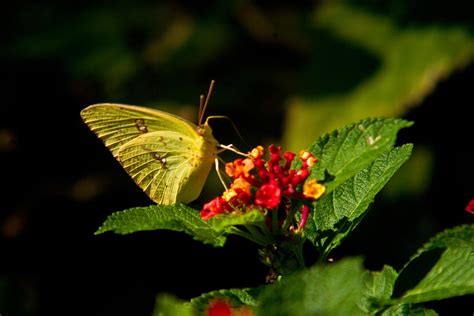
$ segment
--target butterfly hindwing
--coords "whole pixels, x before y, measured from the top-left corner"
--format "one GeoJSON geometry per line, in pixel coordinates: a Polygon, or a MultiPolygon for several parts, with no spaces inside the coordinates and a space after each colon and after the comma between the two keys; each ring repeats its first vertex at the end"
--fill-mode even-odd
{"type": "Polygon", "coordinates": [[[178,194],[194,172],[203,166],[195,162],[199,160],[199,148],[196,147],[197,140],[172,131],[157,131],[140,136],[122,146],[118,152],[118,159],[124,168],[134,180],[148,195],[153,200],[159,204],[168,204],[173,203],[178,200],[178,194]]]}

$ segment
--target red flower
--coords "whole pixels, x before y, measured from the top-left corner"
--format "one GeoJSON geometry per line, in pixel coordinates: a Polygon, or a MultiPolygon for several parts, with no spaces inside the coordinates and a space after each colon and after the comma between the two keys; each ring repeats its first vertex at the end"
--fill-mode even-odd
{"type": "Polygon", "coordinates": [[[470,213],[473,214],[474,214],[474,199],[472,199],[466,207],[465,210],[470,213]]]}
{"type": "Polygon", "coordinates": [[[201,211],[201,217],[203,220],[207,220],[212,217],[226,211],[230,208],[226,201],[222,198],[221,197],[217,197],[204,205],[203,209],[201,211]]]}
{"type": "Polygon", "coordinates": [[[252,316],[252,310],[246,306],[243,306],[237,309],[232,308],[228,301],[221,299],[215,299],[209,303],[206,314],[204,315],[209,316],[252,316]]]}
{"type": "Polygon", "coordinates": [[[210,303],[207,310],[207,316],[231,316],[233,315],[232,310],[229,304],[224,300],[219,299],[210,303]]]}
{"type": "Polygon", "coordinates": [[[265,208],[272,209],[278,207],[281,199],[282,193],[281,189],[275,181],[269,183],[261,186],[256,193],[255,198],[255,204],[261,206],[265,208]]]}

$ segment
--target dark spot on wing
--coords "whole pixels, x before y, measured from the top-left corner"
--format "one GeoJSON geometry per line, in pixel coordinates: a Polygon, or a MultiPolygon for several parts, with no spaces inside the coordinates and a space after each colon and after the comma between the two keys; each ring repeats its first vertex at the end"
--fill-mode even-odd
{"type": "Polygon", "coordinates": [[[146,127],[144,119],[136,119],[135,121],[137,129],[143,134],[148,132],[147,125],[146,127]]]}

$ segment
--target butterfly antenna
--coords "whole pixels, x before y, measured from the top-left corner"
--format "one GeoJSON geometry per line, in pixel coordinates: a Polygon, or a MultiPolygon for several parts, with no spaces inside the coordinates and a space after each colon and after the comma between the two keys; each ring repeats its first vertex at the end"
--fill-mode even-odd
{"type": "Polygon", "coordinates": [[[211,80],[211,82],[209,88],[209,89],[205,98],[204,104],[202,105],[202,109],[200,105],[199,122],[198,120],[199,126],[202,124],[202,121],[211,95],[214,89],[215,84],[215,80],[211,80]]]}
{"type": "Polygon", "coordinates": [[[208,116],[206,120],[206,124],[211,119],[224,119],[228,120],[231,124],[233,128],[237,135],[243,143],[244,144],[249,148],[251,147],[245,140],[242,136],[240,132],[235,124],[229,117],[225,116],[208,116]]]}
{"type": "Polygon", "coordinates": [[[204,103],[205,97],[204,95],[200,95],[199,105],[198,114],[198,126],[202,125],[201,124],[201,120],[202,114],[204,103]]]}

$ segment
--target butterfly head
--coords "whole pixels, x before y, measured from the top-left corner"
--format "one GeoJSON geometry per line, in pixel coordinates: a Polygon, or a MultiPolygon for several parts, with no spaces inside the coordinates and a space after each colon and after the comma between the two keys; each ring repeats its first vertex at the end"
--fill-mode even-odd
{"type": "Polygon", "coordinates": [[[199,135],[203,136],[205,138],[212,137],[212,130],[209,124],[207,119],[203,124],[201,124],[197,127],[197,131],[199,135]]]}

